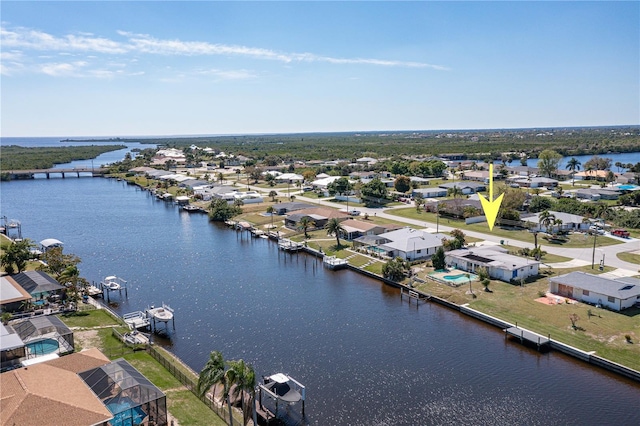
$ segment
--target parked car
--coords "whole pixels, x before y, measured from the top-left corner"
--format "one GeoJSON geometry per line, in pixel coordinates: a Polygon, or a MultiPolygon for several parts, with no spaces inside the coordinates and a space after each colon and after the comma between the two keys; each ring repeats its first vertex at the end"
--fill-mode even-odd
{"type": "Polygon", "coordinates": [[[348,212],[349,215],[354,216],[358,216],[362,213],[360,211],[356,210],[352,210],[348,212]]]}
{"type": "Polygon", "coordinates": [[[589,233],[592,234],[596,234],[603,235],[604,233],[604,229],[600,228],[599,226],[593,225],[589,227],[589,233]]]}
{"type": "Polygon", "coordinates": [[[612,235],[624,238],[630,238],[630,233],[627,231],[623,229],[616,229],[611,232],[612,235]]]}

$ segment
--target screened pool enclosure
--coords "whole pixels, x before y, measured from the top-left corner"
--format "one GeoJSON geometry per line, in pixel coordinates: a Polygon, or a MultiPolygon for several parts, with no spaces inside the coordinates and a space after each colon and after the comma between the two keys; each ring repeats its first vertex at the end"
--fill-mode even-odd
{"type": "Polygon", "coordinates": [[[167,425],[166,402],[166,397],[163,392],[154,385],[124,359],[118,359],[109,364],[80,373],[79,375],[115,417],[109,423],[113,426],[134,426],[138,425],[151,426],[167,425]]]}

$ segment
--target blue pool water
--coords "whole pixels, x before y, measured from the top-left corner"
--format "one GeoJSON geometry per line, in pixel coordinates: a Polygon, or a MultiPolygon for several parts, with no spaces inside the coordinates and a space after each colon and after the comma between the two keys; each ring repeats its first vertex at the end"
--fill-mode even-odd
{"type": "Polygon", "coordinates": [[[30,353],[40,355],[44,355],[52,353],[57,351],[59,347],[58,341],[54,339],[46,339],[42,340],[29,343],[26,345],[30,353]]]}
{"type": "Polygon", "coordinates": [[[637,187],[634,185],[621,185],[617,187],[621,190],[633,190],[637,187]]]}
{"type": "Polygon", "coordinates": [[[106,404],[107,407],[112,414],[114,414],[114,418],[109,423],[113,426],[132,426],[141,424],[143,419],[146,417],[146,413],[138,406],[131,408],[132,400],[127,402],[113,402],[106,404]]]}

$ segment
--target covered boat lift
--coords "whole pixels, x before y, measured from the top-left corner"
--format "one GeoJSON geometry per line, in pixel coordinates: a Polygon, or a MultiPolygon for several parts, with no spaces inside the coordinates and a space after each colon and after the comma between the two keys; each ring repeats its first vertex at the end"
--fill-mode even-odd
{"type": "Polygon", "coordinates": [[[305,386],[286,374],[278,373],[267,377],[263,377],[263,383],[258,385],[259,397],[259,407],[262,415],[267,420],[270,413],[263,405],[263,392],[268,397],[275,400],[275,415],[277,418],[279,401],[292,405],[302,400],[302,416],[304,417],[306,394],[306,390],[305,386]]]}

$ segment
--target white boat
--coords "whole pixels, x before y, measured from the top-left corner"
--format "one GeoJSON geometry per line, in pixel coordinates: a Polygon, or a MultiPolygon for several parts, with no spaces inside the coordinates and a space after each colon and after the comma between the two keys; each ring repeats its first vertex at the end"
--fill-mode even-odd
{"type": "Polygon", "coordinates": [[[156,320],[163,322],[167,322],[173,319],[173,315],[174,313],[173,309],[163,303],[162,307],[157,307],[151,306],[147,311],[148,316],[153,318],[156,320]]]}
{"type": "Polygon", "coordinates": [[[292,405],[302,400],[302,412],[304,417],[304,408],[306,397],[306,390],[305,386],[286,374],[278,373],[267,377],[263,377],[263,383],[258,385],[259,391],[259,395],[260,407],[263,408],[263,403],[262,399],[263,393],[268,397],[276,401],[276,415],[277,417],[278,402],[281,401],[289,405],[292,405]]]}
{"type": "Polygon", "coordinates": [[[123,289],[126,285],[126,280],[123,279],[116,276],[108,276],[102,281],[102,285],[104,289],[105,288],[109,290],[114,290],[114,291],[123,289]]]}

